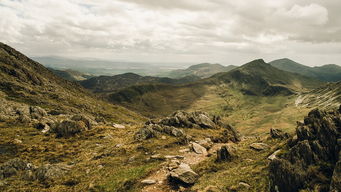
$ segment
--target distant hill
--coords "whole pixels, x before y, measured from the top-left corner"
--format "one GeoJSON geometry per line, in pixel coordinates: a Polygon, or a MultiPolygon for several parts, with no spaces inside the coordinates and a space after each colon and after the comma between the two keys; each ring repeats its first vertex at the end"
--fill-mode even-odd
{"type": "Polygon", "coordinates": [[[131,73],[126,73],[124,74],[117,75],[111,76],[100,76],[91,78],[80,82],[81,85],[86,88],[98,93],[103,92],[111,92],[115,91],[135,85],[150,84],[178,84],[190,82],[199,79],[198,77],[194,76],[187,76],[180,79],[173,79],[165,77],[161,77],[143,76],[137,74],[131,73]]]}
{"type": "Polygon", "coordinates": [[[81,72],[69,69],[64,70],[49,68],[47,68],[51,71],[56,75],[64,79],[71,81],[80,81],[88,79],[94,76],[91,75],[82,73],[81,72]]]}
{"type": "Polygon", "coordinates": [[[340,81],[341,79],[341,66],[336,65],[334,64],[330,64],[317,67],[312,67],[306,66],[286,58],[283,59],[275,60],[269,63],[271,65],[277,68],[282,70],[291,72],[296,73],[321,80],[321,81],[332,82],[340,81]]]}
{"type": "Polygon", "coordinates": [[[255,60],[245,64],[242,66],[228,72],[216,74],[210,78],[216,80],[223,81],[228,83],[239,89],[243,92],[247,94],[256,95],[268,95],[289,94],[307,89],[313,88],[321,85],[321,82],[317,80],[297,74],[281,70],[274,67],[266,63],[261,59],[255,60]]]}
{"type": "Polygon", "coordinates": [[[217,73],[230,71],[231,70],[237,67],[232,65],[226,66],[225,66],[218,64],[203,63],[201,64],[193,65],[191,66],[186,69],[180,69],[172,71],[166,74],[165,76],[172,78],[182,78],[186,76],[197,76],[201,78],[207,78],[217,73]]]}

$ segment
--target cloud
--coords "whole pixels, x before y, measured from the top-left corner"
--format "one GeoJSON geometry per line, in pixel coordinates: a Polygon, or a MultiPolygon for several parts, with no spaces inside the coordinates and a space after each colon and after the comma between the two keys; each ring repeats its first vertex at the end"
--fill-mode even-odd
{"type": "Polygon", "coordinates": [[[224,64],[240,64],[247,59],[258,57],[266,58],[292,56],[305,56],[309,57],[321,47],[321,53],[325,55],[312,64],[319,64],[329,57],[333,59],[325,62],[339,62],[341,55],[332,50],[340,50],[341,44],[341,14],[338,9],[341,4],[338,0],[302,0],[298,2],[294,0],[259,0],[255,1],[209,0],[147,0],[61,0],[57,1],[51,0],[1,0],[0,5],[0,40],[13,46],[31,56],[41,56],[50,55],[74,57],[90,57],[104,59],[164,62],[166,57],[168,62],[220,62],[224,64]],[[328,44],[333,45],[328,48],[328,44]]]}

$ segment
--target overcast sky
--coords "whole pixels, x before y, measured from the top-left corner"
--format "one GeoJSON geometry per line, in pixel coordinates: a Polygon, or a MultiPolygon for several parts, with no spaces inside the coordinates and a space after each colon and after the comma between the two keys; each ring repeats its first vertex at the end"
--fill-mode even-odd
{"type": "Polygon", "coordinates": [[[312,66],[332,63],[341,64],[341,0],[336,0],[0,0],[0,41],[8,44],[30,56],[59,56],[77,58],[91,58],[121,61],[161,62],[183,62],[196,63],[207,62],[239,65],[257,58],[263,58],[267,61],[287,57],[304,64],[312,66]]]}

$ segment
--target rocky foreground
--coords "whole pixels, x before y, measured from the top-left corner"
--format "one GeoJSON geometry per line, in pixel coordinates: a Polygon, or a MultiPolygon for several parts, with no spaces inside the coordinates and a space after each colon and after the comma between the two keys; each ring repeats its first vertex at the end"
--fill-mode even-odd
{"type": "Polygon", "coordinates": [[[341,190],[341,106],[338,110],[330,111],[324,111],[316,109],[309,112],[308,116],[304,118],[304,122],[299,122],[296,131],[296,135],[288,141],[286,148],[283,149],[279,158],[275,158],[270,164],[270,190],[273,192],[285,192],[289,191],[294,192],[302,189],[306,189],[314,191],[326,191],[337,192],[341,190]]]}

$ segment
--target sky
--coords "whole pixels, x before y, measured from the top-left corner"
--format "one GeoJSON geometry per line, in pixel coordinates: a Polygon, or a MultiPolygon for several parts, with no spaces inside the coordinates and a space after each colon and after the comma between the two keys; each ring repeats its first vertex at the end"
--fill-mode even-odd
{"type": "Polygon", "coordinates": [[[6,43],[31,57],[54,56],[82,59],[87,59],[91,58],[103,60],[161,63],[200,63],[204,62],[239,65],[254,59],[262,58],[266,61],[282,58],[289,58],[306,65],[313,66],[328,64],[341,64],[341,0],[335,0],[0,0],[0,41],[6,43]]]}

